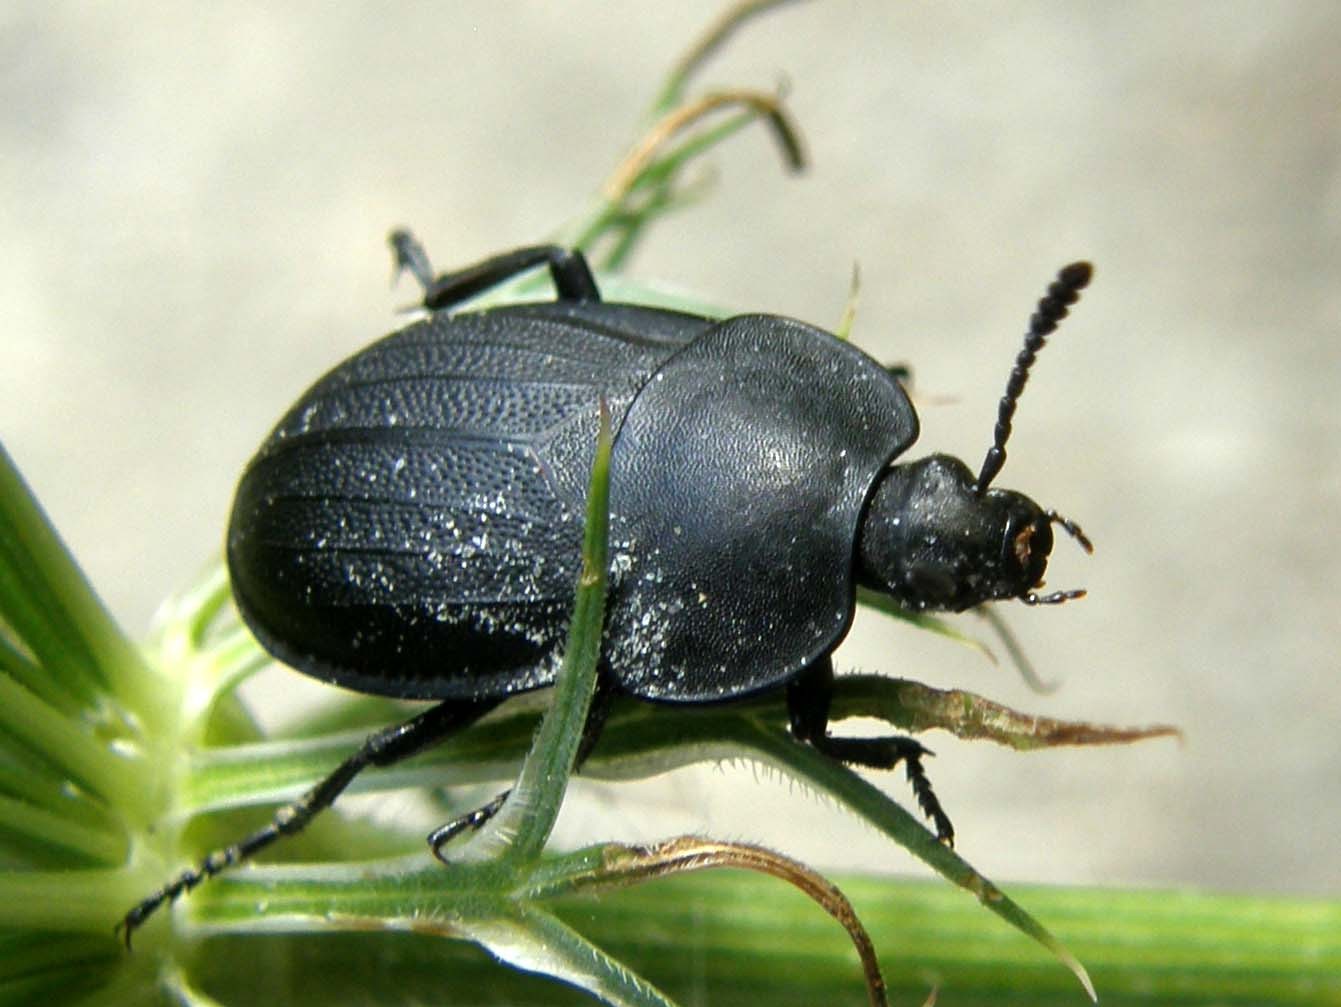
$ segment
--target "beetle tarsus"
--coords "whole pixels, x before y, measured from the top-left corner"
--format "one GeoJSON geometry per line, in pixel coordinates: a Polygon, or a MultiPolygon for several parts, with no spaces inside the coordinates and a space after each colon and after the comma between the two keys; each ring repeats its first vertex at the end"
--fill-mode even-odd
{"type": "Polygon", "coordinates": [[[904,754],[905,772],[922,812],[935,826],[938,841],[951,849],[954,845],[954,829],[952,823],[943,809],[922,766],[920,753],[904,754]]]}
{"type": "Polygon", "coordinates": [[[434,278],[432,266],[424,247],[408,228],[397,228],[390,232],[388,239],[394,253],[393,284],[403,272],[409,272],[427,292],[432,285],[434,278]]]}
{"type": "Polygon", "coordinates": [[[541,265],[547,266],[559,301],[597,302],[601,300],[598,286],[582,251],[555,245],[529,246],[497,255],[465,268],[434,277],[427,254],[421,243],[405,228],[391,231],[389,242],[393,250],[397,273],[403,270],[411,272],[426,290],[422,305],[430,311],[444,310],[458,306],[489,290],[541,265]]]}
{"type": "Polygon", "coordinates": [[[953,848],[954,838],[953,825],[942,807],[922,766],[921,757],[934,754],[914,739],[903,736],[864,738],[833,737],[826,734],[822,739],[810,739],[813,746],[823,753],[843,763],[881,770],[893,770],[901,761],[920,808],[928,819],[934,824],[938,841],[953,848]]]}
{"type": "Polygon", "coordinates": [[[465,831],[478,831],[500,810],[511,792],[510,788],[499,794],[484,805],[455,819],[432,831],[426,840],[435,858],[441,862],[450,865],[450,861],[442,854],[442,848],[465,831]]]}
{"type": "Polygon", "coordinates": [[[456,700],[444,701],[406,722],[389,727],[370,736],[356,752],[297,800],[279,809],[268,824],[236,843],[212,852],[195,868],[189,869],[142,901],[125,915],[115,929],[123,934],[128,950],[133,932],[163,904],[169,903],[225,869],[247,860],[279,838],[299,832],[320,812],[329,807],[359,773],[370,766],[392,764],[419,752],[472,723],[497,704],[498,699],[465,702],[456,700]]]}
{"type": "Polygon", "coordinates": [[[832,661],[825,659],[811,666],[788,686],[788,706],[792,733],[800,741],[807,742],[820,752],[842,763],[880,770],[891,770],[902,762],[920,808],[936,828],[938,841],[953,847],[954,829],[935,794],[921,763],[922,757],[934,754],[915,739],[897,735],[869,738],[834,737],[828,733],[829,714],[834,684],[832,661]]]}
{"type": "MultiPolygon", "coordinates": [[[[485,804],[433,830],[426,839],[435,858],[447,865],[451,863],[441,850],[464,831],[477,831],[496,815],[512,792],[509,787],[485,804]]],[[[574,772],[580,769],[590,755],[599,739],[617,691],[605,676],[600,676],[593,695],[574,760],[574,772]]]]}
{"type": "Polygon", "coordinates": [[[131,949],[133,932],[162,905],[174,901],[181,895],[192,890],[204,881],[247,857],[282,834],[271,825],[239,843],[215,851],[205,858],[198,867],[184,871],[174,880],[156,891],[128,912],[114,928],[114,932],[122,936],[127,950],[131,949]],[[263,834],[268,837],[258,843],[263,834]]]}

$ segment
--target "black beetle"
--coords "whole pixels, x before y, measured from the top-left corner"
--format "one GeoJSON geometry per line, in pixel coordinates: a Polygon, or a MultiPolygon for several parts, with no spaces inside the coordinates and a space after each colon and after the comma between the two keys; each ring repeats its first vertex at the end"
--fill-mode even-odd
{"type": "MultiPolygon", "coordinates": [[[[994,442],[976,479],[962,462],[945,454],[893,465],[918,436],[918,418],[893,372],[825,331],[780,316],[746,315],[720,321],[656,308],[603,302],[582,253],[551,246],[524,248],[437,278],[414,238],[400,230],[391,236],[398,262],[424,284],[427,317],[355,354],[316,383],[280,421],[241,477],[228,532],[227,557],[237,608],[263,646],[281,661],[321,680],[367,693],[440,701],[417,718],[382,731],[264,829],[211,856],[145,900],[121,921],[127,937],[157,906],[309,822],[366,766],[395,763],[468,725],[508,697],[553,683],[579,570],[582,519],[601,397],[609,403],[614,435],[610,489],[612,570],[598,691],[581,750],[591,751],[612,697],[620,693],[655,702],[699,704],[731,700],[786,686],[793,736],[846,763],[884,769],[903,761],[919,801],[946,843],[954,834],[920,766],[926,749],[908,737],[832,738],[827,731],[833,652],[851,625],[857,584],[886,592],[907,609],[960,611],[997,598],[1049,604],[1081,595],[1077,590],[1038,595],[1057,523],[1089,549],[1078,527],[1020,494],[988,487],[1003,463],[1014,410],[1037,352],[1092,276],[1087,262],[1067,266],[1040,303],[1000,404],[994,442]],[[548,266],[558,299],[466,313],[449,309],[540,264],[548,266]]],[[[430,835],[435,854],[452,835],[488,820],[502,798],[430,835]]]]}

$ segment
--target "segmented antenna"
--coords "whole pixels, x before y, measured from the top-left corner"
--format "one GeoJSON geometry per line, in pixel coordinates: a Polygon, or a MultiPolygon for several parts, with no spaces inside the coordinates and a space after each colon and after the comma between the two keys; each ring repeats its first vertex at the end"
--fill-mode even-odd
{"type": "Polygon", "coordinates": [[[1013,365],[1004,394],[1000,401],[993,444],[987,453],[975,486],[976,493],[981,497],[1006,461],[1005,445],[1010,435],[1013,416],[1037,354],[1045,344],[1047,336],[1054,332],[1061,320],[1067,316],[1069,307],[1078,300],[1080,291],[1092,280],[1093,268],[1090,263],[1082,261],[1070,264],[1062,269],[1041,300],[1030,321],[1024,344],[1013,365]]]}

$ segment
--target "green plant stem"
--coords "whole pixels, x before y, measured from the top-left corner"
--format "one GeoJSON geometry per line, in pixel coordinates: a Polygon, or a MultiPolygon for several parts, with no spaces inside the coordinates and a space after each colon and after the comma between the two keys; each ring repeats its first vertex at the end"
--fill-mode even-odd
{"type": "MultiPolygon", "coordinates": [[[[1103,1005],[1341,1005],[1341,903],[1183,892],[1063,888],[1013,885],[1021,899],[1050,922],[1090,967],[1103,1005]]],[[[798,893],[769,879],[727,870],[683,876],[593,896],[575,895],[546,900],[550,910],[681,1003],[732,1005],[861,1003],[861,992],[850,947],[836,928],[798,893]]],[[[877,943],[893,1003],[919,1004],[933,985],[940,987],[942,1004],[964,1007],[1007,1004],[1075,1007],[1086,1000],[1071,980],[1030,940],[1001,926],[960,893],[940,883],[851,876],[837,878],[877,943]]],[[[551,984],[525,982],[451,946],[418,950],[397,945],[404,956],[440,955],[435,998],[446,1002],[482,984],[499,992],[497,1002],[524,1005],[569,1003],[551,984]]],[[[255,904],[275,897],[275,882],[301,872],[302,868],[274,867],[223,878],[208,898],[227,901],[240,926],[256,929],[255,904]]],[[[439,868],[396,883],[406,898],[430,896],[435,887],[451,885],[451,873],[439,868]]],[[[320,914],[334,892],[324,887],[308,899],[315,929],[329,926],[320,914]]],[[[302,942],[303,954],[322,958],[332,952],[316,942],[302,942]]],[[[229,941],[211,942],[211,960],[228,953],[229,941]]]]}
{"type": "MultiPolygon", "coordinates": [[[[1049,922],[1090,968],[1104,1007],[1147,1005],[1311,1005],[1341,1005],[1341,902],[1158,890],[1121,890],[1018,885],[1011,891],[1049,922]]],[[[597,896],[575,895],[546,900],[551,911],[682,1002],[728,1007],[738,1004],[861,1003],[850,947],[828,920],[797,893],[768,879],[732,871],[667,879],[597,896]]],[[[872,932],[895,1003],[919,1003],[932,984],[940,984],[942,1004],[969,1007],[988,1004],[1077,1005],[1085,1001],[1072,982],[1033,943],[1001,926],[960,893],[938,882],[849,876],[836,878],[872,932]]],[[[591,1002],[542,981],[517,976],[464,945],[393,937],[383,950],[399,965],[404,995],[433,984],[432,1002],[452,1002],[463,993],[483,987],[497,992],[495,1003],[527,1005],[591,1002]]],[[[71,905],[68,872],[32,872],[3,876],[0,893],[7,925],[69,934],[118,912],[133,895],[120,871],[81,871],[79,905],[71,905]]],[[[302,993],[296,978],[325,974],[342,955],[360,963],[350,994],[377,984],[377,936],[327,934],[283,939],[272,952],[288,961],[295,977],[294,1007],[322,1002],[315,992],[302,993]]],[[[274,894],[273,881],[299,875],[305,868],[269,866],[221,878],[196,897],[233,906],[232,913],[249,934],[259,929],[254,906],[274,894]]],[[[259,948],[255,938],[212,938],[198,964],[204,989],[231,974],[227,989],[259,948]]],[[[324,890],[310,900],[314,929],[330,930],[321,913],[331,894],[324,890]]],[[[425,894],[451,885],[450,873],[440,868],[425,872],[425,894]]],[[[108,936],[99,930],[89,938],[106,948],[108,936]]]]}
{"type": "Polygon", "coordinates": [[[0,930],[6,933],[19,930],[45,931],[61,933],[89,933],[106,944],[111,930],[105,921],[117,919],[129,903],[142,896],[141,883],[134,875],[119,869],[83,869],[77,873],[77,890],[72,889],[71,870],[36,870],[0,873],[0,930]]]}
{"type": "Polygon", "coordinates": [[[12,738],[19,739],[46,757],[62,775],[105,797],[134,791],[133,768],[128,762],[108,759],[106,743],[94,736],[81,724],[62,714],[8,677],[0,676],[0,729],[12,738]]]}
{"type": "Polygon", "coordinates": [[[581,571],[563,659],[550,702],[509,799],[480,838],[486,845],[490,836],[499,843],[502,855],[512,861],[532,861],[539,856],[552,830],[572,774],[596,687],[608,580],[609,481],[612,439],[609,411],[603,398],[600,404],[597,443],[589,484],[581,571]]]}
{"type": "Polygon", "coordinates": [[[96,863],[115,864],[124,858],[127,844],[124,837],[98,826],[91,826],[75,818],[0,795],[0,820],[9,831],[30,837],[37,844],[54,846],[69,855],[96,863]]]}
{"type": "Polygon", "coordinates": [[[143,699],[145,677],[141,652],[124,634],[94,592],[37,503],[5,449],[0,444],[0,596],[5,599],[4,618],[41,666],[61,665],[65,677],[64,688],[94,706],[95,698],[106,692],[143,699]]]}

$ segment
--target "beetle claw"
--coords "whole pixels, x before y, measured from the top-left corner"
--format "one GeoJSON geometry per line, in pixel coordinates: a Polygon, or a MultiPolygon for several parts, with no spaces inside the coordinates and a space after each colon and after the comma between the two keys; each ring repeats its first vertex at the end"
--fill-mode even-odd
{"type": "Polygon", "coordinates": [[[388,241],[394,253],[394,262],[392,280],[393,285],[403,273],[410,272],[426,291],[431,287],[435,276],[425,248],[407,228],[396,228],[391,231],[388,237],[388,241]]]}
{"type": "Polygon", "coordinates": [[[468,831],[478,831],[494,816],[503,805],[512,791],[509,787],[486,804],[447,823],[432,831],[426,840],[435,858],[444,864],[450,865],[450,861],[442,854],[442,848],[463,832],[468,831]]]}

